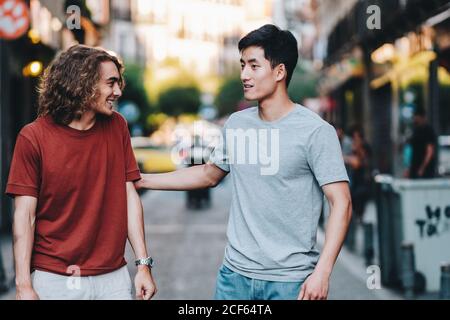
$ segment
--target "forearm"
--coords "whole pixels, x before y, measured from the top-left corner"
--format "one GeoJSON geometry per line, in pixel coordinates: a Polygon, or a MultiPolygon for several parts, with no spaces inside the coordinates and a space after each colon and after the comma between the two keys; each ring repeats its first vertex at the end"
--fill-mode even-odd
{"type": "Polygon", "coordinates": [[[346,233],[351,219],[352,211],[351,202],[349,198],[348,200],[340,200],[339,202],[335,203],[330,202],[330,216],[326,227],[325,242],[323,250],[315,270],[328,276],[331,275],[332,270],[345,238],[346,233]]]}
{"type": "Polygon", "coordinates": [[[15,266],[16,282],[16,287],[31,287],[31,281],[30,270],[32,250],[34,242],[34,238],[35,224],[34,217],[30,217],[28,212],[21,210],[16,210],[14,214],[13,233],[13,249],[15,266]]]}
{"type": "Polygon", "coordinates": [[[173,190],[177,191],[201,189],[215,186],[217,182],[208,175],[208,167],[213,164],[205,164],[182,169],[168,173],[158,174],[142,174],[143,181],[141,182],[141,186],[148,189],[161,190],[173,190]]]}
{"type": "Polygon", "coordinates": [[[434,154],[434,147],[428,145],[426,149],[426,154],[423,163],[421,164],[421,168],[424,170],[428,165],[432,159],[434,154]]]}
{"type": "Polygon", "coordinates": [[[140,200],[139,196],[135,190],[133,185],[127,185],[127,198],[128,220],[128,239],[132,247],[134,252],[137,259],[145,258],[149,256],[148,255],[145,239],[145,229],[142,204],[140,200]]]}

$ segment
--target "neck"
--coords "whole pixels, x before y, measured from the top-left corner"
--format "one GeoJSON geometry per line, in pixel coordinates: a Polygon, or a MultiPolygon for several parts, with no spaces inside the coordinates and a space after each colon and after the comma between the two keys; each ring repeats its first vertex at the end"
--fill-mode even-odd
{"type": "Polygon", "coordinates": [[[93,127],[96,121],[96,117],[95,113],[91,111],[86,111],[88,112],[84,112],[80,119],[73,120],[68,126],[75,129],[84,131],[89,129],[93,127]]]}
{"type": "Polygon", "coordinates": [[[291,101],[288,95],[286,90],[279,90],[277,89],[272,95],[258,102],[259,107],[258,108],[260,118],[265,121],[275,121],[283,117],[295,108],[295,103],[291,101]]]}

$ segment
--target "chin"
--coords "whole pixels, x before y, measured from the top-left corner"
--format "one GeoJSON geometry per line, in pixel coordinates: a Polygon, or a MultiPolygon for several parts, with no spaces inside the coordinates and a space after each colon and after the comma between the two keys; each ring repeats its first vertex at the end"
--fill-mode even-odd
{"type": "Polygon", "coordinates": [[[253,101],[258,100],[258,99],[257,95],[248,94],[244,94],[244,98],[248,101],[253,101]]]}
{"type": "Polygon", "coordinates": [[[114,111],[111,109],[102,109],[101,111],[97,112],[98,114],[106,116],[112,116],[114,111]]]}

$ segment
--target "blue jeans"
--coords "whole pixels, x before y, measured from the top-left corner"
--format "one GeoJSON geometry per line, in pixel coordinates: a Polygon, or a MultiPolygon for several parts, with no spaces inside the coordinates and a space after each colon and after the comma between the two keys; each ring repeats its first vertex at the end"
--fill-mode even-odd
{"type": "Polygon", "coordinates": [[[268,281],[249,278],[239,274],[222,265],[218,273],[216,284],[215,300],[297,300],[303,282],[286,282],[268,281]]]}

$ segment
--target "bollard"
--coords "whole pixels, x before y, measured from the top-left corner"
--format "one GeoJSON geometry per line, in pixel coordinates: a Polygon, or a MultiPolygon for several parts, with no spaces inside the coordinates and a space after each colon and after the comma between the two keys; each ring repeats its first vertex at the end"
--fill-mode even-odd
{"type": "Polygon", "coordinates": [[[366,266],[369,266],[373,264],[374,252],[373,228],[373,223],[365,223],[363,224],[364,236],[364,254],[366,266]]]}
{"type": "Polygon", "coordinates": [[[401,278],[404,291],[406,299],[414,299],[415,277],[415,266],[414,249],[414,245],[411,243],[403,243],[401,247],[402,258],[401,261],[402,266],[401,271],[401,278]]]}
{"type": "Polygon", "coordinates": [[[440,299],[446,300],[450,300],[450,263],[445,263],[441,265],[441,273],[440,292],[440,299]]]}

